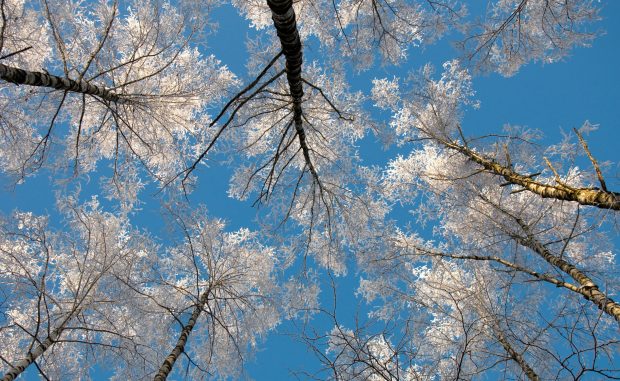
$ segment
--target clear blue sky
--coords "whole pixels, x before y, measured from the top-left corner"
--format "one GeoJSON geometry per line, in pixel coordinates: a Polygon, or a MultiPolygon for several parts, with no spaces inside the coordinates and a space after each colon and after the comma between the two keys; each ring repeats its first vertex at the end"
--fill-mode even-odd
{"type": "MultiPolygon", "coordinates": [[[[618,93],[620,86],[620,23],[617,18],[620,13],[620,1],[602,1],[602,20],[597,26],[605,33],[594,41],[591,48],[577,48],[562,62],[547,65],[529,64],[512,78],[504,78],[494,74],[474,78],[474,88],[481,103],[480,110],[468,110],[462,127],[472,135],[479,135],[489,131],[498,131],[506,123],[528,126],[544,131],[547,141],[555,142],[561,139],[560,129],[566,131],[580,126],[587,120],[600,126],[600,130],[590,135],[588,139],[592,151],[600,161],[610,160],[617,163],[620,158],[620,99],[618,93]]],[[[257,380],[286,380],[292,378],[290,370],[315,370],[318,362],[303,345],[285,334],[295,328],[289,323],[284,323],[261,344],[261,350],[247,368],[247,374],[257,380]]],[[[243,226],[254,227],[255,212],[248,203],[241,203],[226,197],[229,172],[224,166],[215,165],[208,169],[200,168],[198,189],[191,197],[192,202],[206,202],[212,216],[224,218],[229,221],[231,230],[243,226]]],[[[212,53],[240,77],[244,78],[246,58],[245,37],[252,33],[246,23],[230,7],[217,9],[213,17],[220,23],[218,33],[210,38],[206,53],[212,53]]],[[[2,192],[0,199],[0,210],[5,214],[16,208],[40,214],[54,214],[54,197],[48,185],[48,174],[42,173],[11,190],[6,178],[1,178],[2,192]]],[[[446,41],[423,49],[412,49],[407,64],[397,69],[389,67],[359,75],[351,74],[354,87],[367,90],[373,77],[388,77],[419,68],[429,61],[439,67],[441,63],[452,58],[457,54],[446,41]]],[[[354,295],[357,282],[354,269],[347,277],[337,279],[339,290],[339,313],[344,322],[352,323],[355,313],[364,314],[367,310],[354,295]]],[[[155,200],[143,205],[144,210],[134,219],[134,223],[157,232],[163,225],[158,222],[159,207],[155,200]]],[[[360,147],[361,154],[368,155],[368,162],[385,162],[386,154],[368,138],[360,147]]],[[[620,169],[617,164],[607,171],[608,186],[614,189],[620,188],[620,169]]],[[[84,199],[97,190],[95,178],[81,192],[84,199]]],[[[31,371],[26,379],[37,379],[31,371]]],[[[151,196],[144,193],[146,200],[151,196]]],[[[325,330],[332,328],[324,325],[325,330]]]]}

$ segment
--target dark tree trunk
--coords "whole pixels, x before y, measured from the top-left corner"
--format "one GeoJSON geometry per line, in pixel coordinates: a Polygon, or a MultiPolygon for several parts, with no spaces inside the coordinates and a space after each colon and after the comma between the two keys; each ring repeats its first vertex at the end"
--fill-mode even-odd
{"type": "Polygon", "coordinates": [[[302,46],[297,27],[295,15],[292,5],[292,0],[266,0],[272,12],[272,19],[281,43],[286,62],[286,72],[291,96],[293,100],[294,123],[296,131],[306,164],[314,179],[318,182],[318,175],[312,162],[310,156],[310,149],[308,145],[305,132],[302,121],[302,102],[303,94],[302,67],[303,59],[302,46]]]}
{"type": "Polygon", "coordinates": [[[166,380],[179,356],[184,352],[187,341],[199,317],[202,312],[207,301],[209,292],[207,291],[200,297],[199,302],[195,307],[189,320],[185,326],[183,326],[181,333],[178,338],[177,343],[173,349],[163,362],[158,372],[154,377],[154,381],[162,381],[166,380]]]}
{"type": "Polygon", "coordinates": [[[82,80],[78,81],[45,73],[25,70],[0,64],[0,79],[19,85],[26,85],[52,88],[65,91],[91,95],[96,96],[105,101],[116,103],[126,103],[127,99],[103,87],[94,85],[82,80]]]}

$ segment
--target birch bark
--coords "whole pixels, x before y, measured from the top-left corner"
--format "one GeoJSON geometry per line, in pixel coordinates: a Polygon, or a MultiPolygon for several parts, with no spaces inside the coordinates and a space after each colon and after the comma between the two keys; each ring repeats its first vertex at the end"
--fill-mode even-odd
{"type": "Polygon", "coordinates": [[[74,80],[36,71],[29,71],[13,67],[0,64],[0,79],[19,85],[26,85],[52,88],[65,91],[92,95],[96,96],[105,101],[116,103],[127,103],[128,99],[109,90],[104,87],[91,84],[83,80],[74,80]]]}
{"type": "Polygon", "coordinates": [[[208,290],[201,295],[199,302],[195,307],[190,318],[187,323],[183,328],[175,346],[168,356],[166,358],[160,367],[158,373],[154,376],[154,381],[162,381],[166,380],[172,370],[172,369],[180,354],[184,352],[185,346],[190,335],[195,325],[207,302],[209,293],[208,290]]]}
{"type": "Polygon", "coordinates": [[[574,201],[580,204],[594,206],[605,209],[620,210],[620,193],[608,191],[596,188],[578,188],[565,185],[554,185],[544,184],[535,180],[531,177],[520,174],[508,167],[502,165],[464,146],[451,142],[440,140],[443,145],[464,155],[470,160],[480,165],[488,171],[502,177],[509,183],[521,186],[531,192],[539,195],[544,198],[552,198],[560,200],[574,201]]]}
{"type": "Polygon", "coordinates": [[[11,381],[16,379],[20,375],[31,365],[50,347],[57,341],[69,322],[80,310],[78,309],[66,317],[56,328],[52,330],[46,338],[37,345],[35,349],[28,352],[26,356],[10,367],[8,371],[4,376],[1,381],[11,381]]]}
{"type": "Polygon", "coordinates": [[[294,9],[292,6],[292,0],[266,0],[272,12],[272,19],[278,35],[286,61],[286,68],[287,78],[292,99],[293,99],[293,112],[294,124],[302,152],[307,166],[315,181],[318,181],[318,174],[314,166],[310,157],[310,149],[308,145],[302,119],[303,112],[302,107],[302,99],[304,94],[302,82],[302,67],[303,57],[302,46],[297,27],[294,9]]]}

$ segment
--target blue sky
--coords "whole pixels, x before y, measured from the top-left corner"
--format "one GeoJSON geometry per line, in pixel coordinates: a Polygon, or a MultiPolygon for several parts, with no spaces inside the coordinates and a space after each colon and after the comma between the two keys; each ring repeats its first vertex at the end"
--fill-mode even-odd
{"type": "MultiPolygon", "coordinates": [[[[513,77],[505,78],[495,74],[474,77],[474,88],[481,103],[480,109],[466,111],[463,127],[470,135],[480,135],[490,131],[498,131],[506,123],[538,129],[545,133],[545,142],[554,143],[561,139],[561,130],[568,132],[574,127],[580,127],[587,119],[601,128],[587,137],[591,150],[599,161],[618,162],[620,146],[620,99],[618,93],[620,86],[620,24],[616,18],[620,13],[620,1],[602,1],[602,20],[596,25],[604,33],[588,48],[577,48],[561,62],[546,65],[530,64],[524,67],[513,77]]],[[[288,336],[295,327],[289,323],[284,323],[263,342],[254,360],[248,364],[247,374],[257,380],[284,380],[292,378],[291,371],[317,369],[317,361],[304,345],[288,336]]],[[[200,168],[198,190],[191,195],[191,202],[205,202],[212,216],[227,219],[230,230],[245,226],[253,228],[256,210],[251,208],[250,202],[239,202],[227,197],[229,169],[216,163],[209,168],[200,168]]],[[[244,75],[247,58],[245,47],[246,36],[255,34],[232,8],[216,9],[213,17],[219,24],[219,31],[209,39],[206,53],[215,55],[242,79],[244,75]]],[[[35,178],[29,178],[25,184],[12,187],[5,177],[0,178],[3,193],[0,199],[0,210],[5,214],[17,208],[40,214],[54,214],[54,197],[48,182],[49,173],[41,173],[35,178]]],[[[373,78],[389,77],[411,70],[416,70],[428,62],[440,67],[442,63],[458,54],[445,40],[437,45],[411,50],[406,64],[399,68],[389,67],[360,74],[350,73],[354,88],[368,89],[373,78]]],[[[356,313],[364,314],[367,310],[354,295],[358,280],[353,269],[346,277],[338,278],[339,308],[338,312],[344,322],[352,324],[356,313]]],[[[134,224],[153,230],[155,234],[163,227],[158,217],[159,207],[154,199],[143,206],[143,211],[134,218],[134,224]]],[[[371,138],[360,144],[360,152],[371,162],[385,162],[387,155],[371,138]]],[[[606,170],[607,186],[616,190],[620,188],[620,168],[615,164],[606,170]]],[[[84,186],[82,197],[87,198],[97,190],[96,179],[84,186]]],[[[327,288],[323,293],[325,300],[330,299],[327,288]]],[[[26,379],[37,379],[31,371],[26,379]]],[[[144,198],[152,197],[147,191],[144,198]]],[[[331,327],[323,325],[326,331],[331,327]]]]}

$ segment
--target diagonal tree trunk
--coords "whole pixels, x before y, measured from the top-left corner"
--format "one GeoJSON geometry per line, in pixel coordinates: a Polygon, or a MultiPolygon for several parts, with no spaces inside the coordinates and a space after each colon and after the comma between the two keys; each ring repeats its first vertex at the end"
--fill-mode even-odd
{"type": "Polygon", "coordinates": [[[546,261],[570,276],[580,284],[581,294],[588,300],[592,302],[605,312],[620,322],[620,305],[600,290],[598,286],[590,277],[570,263],[552,253],[542,244],[531,235],[529,233],[527,238],[519,237],[514,237],[518,243],[531,249],[546,261]]]}
{"type": "Polygon", "coordinates": [[[51,332],[47,338],[41,342],[35,349],[30,351],[25,357],[10,367],[9,371],[6,373],[2,379],[2,381],[11,381],[15,379],[27,368],[57,340],[62,332],[62,328],[57,328],[51,332]]]}
{"type": "Polygon", "coordinates": [[[166,380],[179,356],[183,352],[188,339],[195,325],[207,302],[208,298],[209,292],[205,291],[199,299],[199,303],[195,306],[191,316],[186,325],[183,326],[181,333],[178,338],[177,343],[173,349],[163,362],[158,372],[154,377],[154,381],[162,381],[166,380]]]}
{"type": "Polygon", "coordinates": [[[519,218],[511,214],[484,196],[479,196],[485,201],[496,207],[501,212],[514,220],[524,232],[524,236],[517,234],[509,233],[514,240],[519,244],[532,250],[548,263],[573,278],[580,286],[580,294],[593,303],[600,309],[620,322],[620,305],[600,290],[598,285],[589,276],[572,264],[548,250],[534,235],[527,224],[519,218]]]}
{"type": "Polygon", "coordinates": [[[503,333],[499,327],[493,327],[493,330],[497,339],[504,349],[508,354],[512,360],[516,362],[529,380],[534,381],[539,381],[540,379],[536,372],[532,369],[523,356],[514,349],[503,333]]]}
{"type": "Polygon", "coordinates": [[[302,46],[297,27],[295,15],[292,5],[292,0],[266,0],[272,12],[272,19],[281,43],[286,62],[286,68],[287,78],[291,95],[293,99],[293,110],[294,124],[296,131],[306,164],[315,181],[318,181],[318,174],[310,158],[310,149],[307,143],[306,136],[302,121],[302,115],[303,81],[301,76],[303,59],[302,46]]]}
{"type": "Polygon", "coordinates": [[[35,71],[29,71],[13,67],[0,64],[0,79],[19,85],[26,85],[53,88],[59,90],[84,94],[94,95],[107,102],[120,103],[127,103],[128,99],[109,90],[104,87],[91,84],[83,80],[78,81],[49,74],[35,71]]]}
{"type": "Polygon", "coordinates": [[[79,308],[76,312],[72,313],[65,318],[56,328],[52,330],[46,338],[42,341],[32,350],[30,350],[24,358],[11,365],[8,371],[4,376],[1,381],[10,381],[14,380],[39,358],[43,353],[57,341],[68,323],[79,311],[79,308]]]}
{"type": "Polygon", "coordinates": [[[539,195],[544,198],[552,198],[560,200],[573,201],[583,205],[595,206],[604,209],[620,210],[620,193],[594,188],[576,188],[561,184],[555,185],[545,184],[535,180],[530,176],[523,175],[515,171],[511,168],[503,165],[465,146],[453,142],[436,139],[442,144],[448,148],[459,152],[488,171],[502,177],[509,183],[521,186],[531,192],[539,195]]]}

